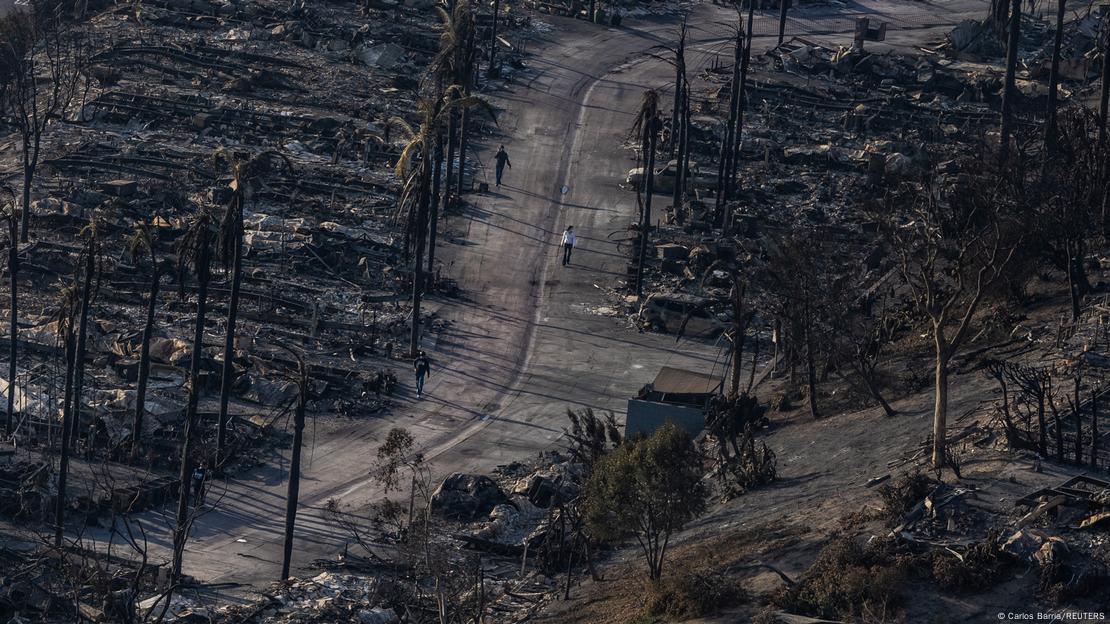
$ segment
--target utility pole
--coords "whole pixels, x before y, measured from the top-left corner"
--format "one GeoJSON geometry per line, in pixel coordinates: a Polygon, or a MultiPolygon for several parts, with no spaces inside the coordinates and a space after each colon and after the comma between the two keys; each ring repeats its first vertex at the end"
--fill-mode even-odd
{"type": "Polygon", "coordinates": [[[1066,0],[1058,0],[1056,23],[1050,73],[1050,86],[1047,105],[1047,116],[1045,126],[1045,141],[1047,153],[1051,155],[1055,152],[1057,140],[1057,95],[1059,79],[1060,52],[1061,48],[1064,23],[1066,0]]]}
{"type": "Polygon", "coordinates": [[[487,77],[492,78],[498,77],[499,73],[496,68],[497,32],[499,13],[499,6],[500,0],[494,0],[493,7],[493,14],[492,27],[489,45],[489,65],[487,69],[487,77]]]}
{"type": "Polygon", "coordinates": [[[1007,62],[1004,85],[1001,115],[1000,142],[1000,160],[1005,163],[1009,157],[1009,145],[1012,128],[1013,102],[1015,95],[1015,78],[1017,55],[1020,32],[1021,8],[1021,0],[1012,0],[1007,47],[1007,62]]]}
{"type": "Polygon", "coordinates": [[[298,356],[299,382],[299,390],[294,418],[294,437],[291,458],[289,483],[288,484],[282,571],[280,580],[285,581],[289,576],[293,542],[293,535],[299,496],[299,485],[301,456],[308,387],[308,375],[307,368],[302,358],[298,356]]]}
{"type": "Polygon", "coordinates": [[[686,30],[686,18],[685,15],[680,26],[679,39],[675,52],[675,59],[674,63],[676,72],[674,84],[674,94],[671,121],[671,133],[672,137],[669,148],[669,158],[674,159],[676,154],[678,131],[678,125],[681,113],[682,84],[684,77],[683,59],[686,30]]]}
{"type": "Polygon", "coordinates": [[[680,30],[679,42],[676,48],[675,63],[676,73],[674,89],[674,100],[672,113],[671,132],[670,159],[674,160],[677,152],[676,172],[673,190],[672,205],[677,210],[681,203],[683,190],[682,185],[683,175],[682,166],[684,150],[684,112],[683,108],[686,100],[685,93],[685,72],[684,52],[686,33],[686,18],[684,17],[680,30]]]}
{"type": "Polygon", "coordinates": [[[657,143],[658,125],[658,118],[653,110],[652,116],[646,122],[649,126],[649,136],[646,141],[647,155],[645,161],[646,166],[645,181],[645,193],[644,208],[641,216],[639,248],[636,281],[636,293],[638,300],[643,298],[643,276],[649,232],[651,228],[651,208],[654,185],[655,152],[657,143]]]}
{"type": "MultiPolygon", "coordinates": [[[[779,0],[780,6],[779,26],[778,37],[778,45],[781,46],[784,41],[786,16],[790,0],[779,0]]],[[[751,11],[753,0],[748,0],[749,6],[749,14],[751,11]]],[[[749,30],[751,22],[749,17],[749,30]]],[[[751,34],[749,31],[749,37],[751,34]]]]}

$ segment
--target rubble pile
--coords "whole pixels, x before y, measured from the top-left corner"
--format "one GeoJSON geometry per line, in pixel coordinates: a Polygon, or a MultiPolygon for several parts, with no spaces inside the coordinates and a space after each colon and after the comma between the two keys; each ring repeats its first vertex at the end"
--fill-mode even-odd
{"type": "MultiPolygon", "coordinates": [[[[292,579],[285,583],[275,585],[264,598],[249,605],[221,607],[203,621],[222,622],[244,624],[279,624],[312,623],[325,621],[340,624],[396,624],[401,621],[393,609],[373,606],[380,599],[375,579],[351,575],[343,575],[324,572],[310,579],[292,579]]],[[[179,616],[177,622],[190,621],[179,616]]]]}
{"type": "MultiPolygon", "coordinates": [[[[364,417],[389,408],[399,366],[391,356],[409,327],[406,293],[410,288],[392,167],[407,139],[397,121],[417,121],[418,79],[438,50],[441,25],[428,2],[315,3],[268,0],[162,0],[124,6],[90,2],[85,20],[71,24],[80,45],[72,61],[80,64],[80,86],[65,120],[48,126],[31,199],[29,244],[21,246],[18,408],[24,420],[18,433],[33,445],[52,444],[61,413],[65,365],[56,318],[59,292],[72,285],[82,247],[73,237],[95,219],[104,259],[90,316],[88,364],[80,414],[78,452],[88,459],[128,460],[136,400],[136,383],[153,259],[163,273],[150,346],[151,372],[145,398],[142,465],[157,471],[175,467],[187,396],[197,285],[188,271],[176,270],[180,241],[196,214],[209,210],[217,225],[237,188],[235,164],[271,152],[288,166],[266,165],[250,183],[243,206],[243,270],[234,351],[228,445],[239,452],[241,468],[255,461],[251,447],[285,443],[276,430],[295,400],[297,363],[283,345],[303,351],[312,381],[309,409],[313,414],[364,417]],[[130,241],[136,228],[146,228],[154,242],[148,257],[132,252],[130,241]]],[[[226,309],[232,273],[213,249],[213,271],[201,364],[200,435],[214,439],[223,365],[226,309]]],[[[0,125],[0,181],[15,180],[22,169],[15,127],[0,125]]],[[[498,26],[508,42],[530,29],[528,18],[510,11],[498,26]]],[[[512,48],[501,56],[505,74],[520,68],[520,51],[512,48]]],[[[430,332],[443,328],[434,315],[424,322],[430,332]]]]}

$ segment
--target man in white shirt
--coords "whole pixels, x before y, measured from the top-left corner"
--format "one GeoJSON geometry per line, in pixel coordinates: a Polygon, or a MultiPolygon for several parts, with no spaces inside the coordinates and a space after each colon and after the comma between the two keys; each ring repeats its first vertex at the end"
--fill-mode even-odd
{"type": "Polygon", "coordinates": [[[562,236],[562,243],[564,250],[562,262],[563,267],[570,264],[571,253],[576,243],[576,236],[573,229],[573,226],[567,226],[567,227],[562,236]]]}

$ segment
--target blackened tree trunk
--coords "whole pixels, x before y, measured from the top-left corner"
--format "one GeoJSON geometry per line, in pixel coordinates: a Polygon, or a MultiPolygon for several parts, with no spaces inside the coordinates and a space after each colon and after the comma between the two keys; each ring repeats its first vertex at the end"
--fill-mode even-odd
{"type": "Polygon", "coordinates": [[[203,356],[203,343],[211,260],[210,235],[206,222],[198,234],[196,267],[198,287],[197,292],[197,306],[189,376],[190,384],[185,421],[185,428],[181,450],[179,477],[179,496],[173,542],[172,576],[174,581],[180,579],[183,555],[190,520],[188,506],[190,489],[189,485],[193,467],[193,457],[198,417],[198,408],[200,384],[200,363],[203,356]]]}
{"type": "Polygon", "coordinates": [[[1104,145],[1107,135],[1108,106],[1110,108],[1110,32],[1105,32],[1103,36],[1103,63],[1102,67],[1099,115],[1099,139],[1100,145],[1104,145]]]}
{"type": "Polygon", "coordinates": [[[636,281],[636,294],[638,300],[643,298],[643,277],[646,260],[646,253],[649,234],[651,227],[651,207],[654,190],[654,179],[655,153],[657,146],[657,130],[658,118],[653,110],[652,113],[645,121],[647,136],[646,146],[647,154],[644,161],[646,166],[644,181],[645,190],[644,205],[641,215],[640,235],[636,281]]]}
{"type": "Polygon", "coordinates": [[[497,32],[499,13],[499,6],[500,0],[494,0],[492,25],[489,46],[489,64],[487,70],[487,76],[494,79],[498,74],[496,62],[497,40],[497,32]]]}
{"type": "Polygon", "coordinates": [[[746,36],[740,68],[740,82],[737,90],[735,135],[732,147],[732,156],[730,160],[729,185],[731,192],[738,190],[738,169],[742,139],[743,119],[746,103],[746,85],[749,66],[752,41],[753,15],[753,3],[749,1],[749,11],[747,21],[746,36]]]}
{"type": "Polygon", "coordinates": [[[288,486],[282,570],[280,580],[285,581],[289,576],[293,543],[293,536],[299,496],[299,484],[301,457],[308,387],[308,375],[306,366],[302,360],[298,362],[300,382],[296,409],[294,415],[294,436],[290,467],[290,474],[288,486]]]}
{"type": "MultiPolygon", "coordinates": [[[[85,364],[87,349],[87,332],[89,312],[92,302],[92,282],[95,269],[95,256],[96,252],[95,233],[86,250],[84,282],[82,288],[80,315],[77,337],[74,374],[73,401],[73,425],[71,430],[72,442],[75,449],[78,440],[81,426],[82,401],[85,364]]],[[[87,442],[90,446],[92,442],[91,436],[87,442]]]]}
{"type": "Polygon", "coordinates": [[[715,205],[718,212],[719,226],[724,227],[727,223],[725,206],[728,196],[727,176],[730,169],[729,161],[732,154],[732,138],[734,134],[734,130],[739,81],[740,66],[742,58],[742,30],[738,24],[735,46],[729,109],[725,131],[722,137],[718,163],[716,197],[715,205]]]}
{"type": "Polygon", "coordinates": [[[459,113],[452,109],[449,113],[447,140],[446,167],[443,184],[444,190],[442,194],[442,212],[446,215],[450,202],[451,192],[453,187],[454,165],[459,122],[459,113]]]}
{"type": "Polygon", "coordinates": [[[1073,416],[1075,431],[1075,438],[1074,442],[1075,454],[1075,462],[1078,466],[1083,464],[1083,431],[1080,404],[1080,389],[1081,379],[1077,373],[1074,380],[1073,416]]]}
{"type": "Polygon", "coordinates": [[[426,152],[422,156],[420,188],[416,224],[416,245],[414,257],[414,269],[412,287],[412,314],[410,340],[410,356],[415,358],[418,353],[421,327],[421,304],[424,285],[424,263],[423,258],[427,236],[428,226],[427,222],[429,209],[431,190],[431,165],[432,155],[426,152]]]}
{"type": "Polygon", "coordinates": [[[244,223],[243,208],[244,194],[239,183],[231,208],[234,212],[232,216],[233,224],[231,290],[227,318],[221,381],[220,405],[217,436],[216,465],[220,465],[225,460],[227,427],[230,393],[233,382],[236,327],[241,287],[244,223]]]}
{"type": "MultiPolygon", "coordinates": [[[[467,108],[463,108],[460,112],[459,160],[456,196],[461,197],[464,191],[466,153],[468,145],[469,125],[470,115],[467,108]]],[[[469,94],[473,78],[474,40],[474,28],[468,30],[466,49],[464,53],[463,72],[463,83],[464,91],[469,94]]]]}
{"type": "Polygon", "coordinates": [[[1013,103],[1016,96],[1015,87],[1015,78],[1018,48],[1020,36],[1021,6],[1021,0],[1012,0],[1012,5],[1010,13],[1009,30],[1007,41],[1007,60],[1001,111],[1000,149],[1000,158],[1003,163],[1009,159],[1009,147],[1012,130],[1013,103]]]}
{"type": "Polygon", "coordinates": [[[1093,392],[1091,402],[1091,421],[1090,466],[1093,468],[1098,468],[1099,436],[1098,425],[1098,396],[1097,392],[1093,392]]]}
{"type": "MultiPolygon", "coordinates": [[[[779,0],[780,4],[779,26],[778,37],[777,41],[778,45],[782,45],[784,41],[785,29],[785,24],[787,15],[787,11],[789,4],[789,0],[779,0]]],[[[752,0],[749,0],[749,7],[752,4],[752,0]]]]}
{"type": "Polygon", "coordinates": [[[1037,409],[1039,441],[1038,442],[1038,453],[1043,457],[1047,457],[1047,433],[1045,395],[1043,388],[1037,394],[1038,405],[1037,409]]]}
{"type": "Polygon", "coordinates": [[[438,227],[441,186],[441,172],[443,165],[443,139],[442,132],[436,134],[434,149],[434,157],[431,200],[429,220],[429,234],[426,284],[426,288],[429,293],[434,289],[435,281],[435,254],[438,231],[438,227]]]}
{"type": "Polygon", "coordinates": [[[1066,0],[1058,0],[1055,31],[1049,81],[1049,89],[1047,105],[1045,129],[1046,135],[1045,139],[1046,149],[1050,157],[1055,152],[1057,143],[1057,122],[1056,124],[1059,75],[1060,54],[1062,42],[1066,4],[1066,0]]]}
{"type": "Polygon", "coordinates": [[[935,377],[935,396],[933,429],[934,433],[932,461],[932,465],[939,469],[947,463],[946,456],[946,430],[947,426],[949,355],[946,350],[938,345],[936,346],[935,377]]]}
{"type": "Polygon", "coordinates": [[[61,548],[64,530],[64,519],[69,459],[71,451],[69,430],[72,426],[73,415],[72,408],[72,396],[74,369],[75,347],[72,330],[72,318],[61,322],[70,324],[64,331],[63,338],[66,363],[66,372],[65,387],[63,399],[63,417],[61,437],[61,453],[59,465],[55,514],[55,547],[61,548]]]}
{"type": "Polygon", "coordinates": [[[136,405],[133,424],[132,444],[130,456],[133,463],[139,459],[145,407],[145,402],[150,366],[150,344],[153,333],[159,288],[161,275],[155,261],[149,291],[149,297],[140,353],[136,394],[136,405]]]}
{"type": "Polygon", "coordinates": [[[806,365],[809,400],[809,408],[811,416],[815,419],[820,417],[817,401],[817,381],[812,324],[811,304],[808,293],[803,304],[804,309],[803,328],[806,353],[806,365]]]}
{"type": "Polygon", "coordinates": [[[10,343],[9,348],[8,387],[6,425],[5,429],[7,434],[11,435],[14,430],[14,418],[17,366],[18,344],[18,271],[19,267],[18,250],[18,235],[19,225],[13,201],[12,212],[9,219],[9,270],[10,280],[9,337],[10,343]]]}

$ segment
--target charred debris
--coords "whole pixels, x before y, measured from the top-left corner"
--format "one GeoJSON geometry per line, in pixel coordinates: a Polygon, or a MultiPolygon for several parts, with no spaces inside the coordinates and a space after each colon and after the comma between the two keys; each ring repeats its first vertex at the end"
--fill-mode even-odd
{"type": "MultiPolygon", "coordinates": [[[[6,402],[0,476],[0,521],[14,532],[46,526],[57,530],[55,540],[5,543],[0,616],[64,617],[133,622],[176,604],[181,554],[193,511],[185,504],[194,467],[225,478],[265,460],[271,449],[299,445],[305,412],[326,418],[373,418],[390,410],[397,371],[407,369],[410,338],[443,325],[432,313],[413,318],[413,304],[425,290],[451,297],[455,289],[434,261],[435,219],[456,208],[473,184],[475,166],[461,154],[448,165],[444,189],[420,204],[394,170],[420,125],[430,72],[450,72],[465,98],[520,69],[529,18],[507,10],[498,18],[500,52],[492,69],[486,59],[493,15],[461,2],[453,14],[438,12],[432,2],[390,0],[342,3],[180,0],[129,3],[33,1],[2,18],[6,44],[0,66],[0,179],[6,238],[3,398],[6,402]],[[142,527],[119,518],[178,500],[173,569],[147,565],[142,527]],[[124,558],[81,542],[79,525],[120,526],[128,526],[124,558]],[[153,591],[158,601],[144,609],[139,599],[153,591]]],[[[493,124],[475,113],[459,128],[460,108],[451,110],[451,141],[479,141],[493,124]]],[[[410,160],[430,170],[430,142],[410,160]]]]}

